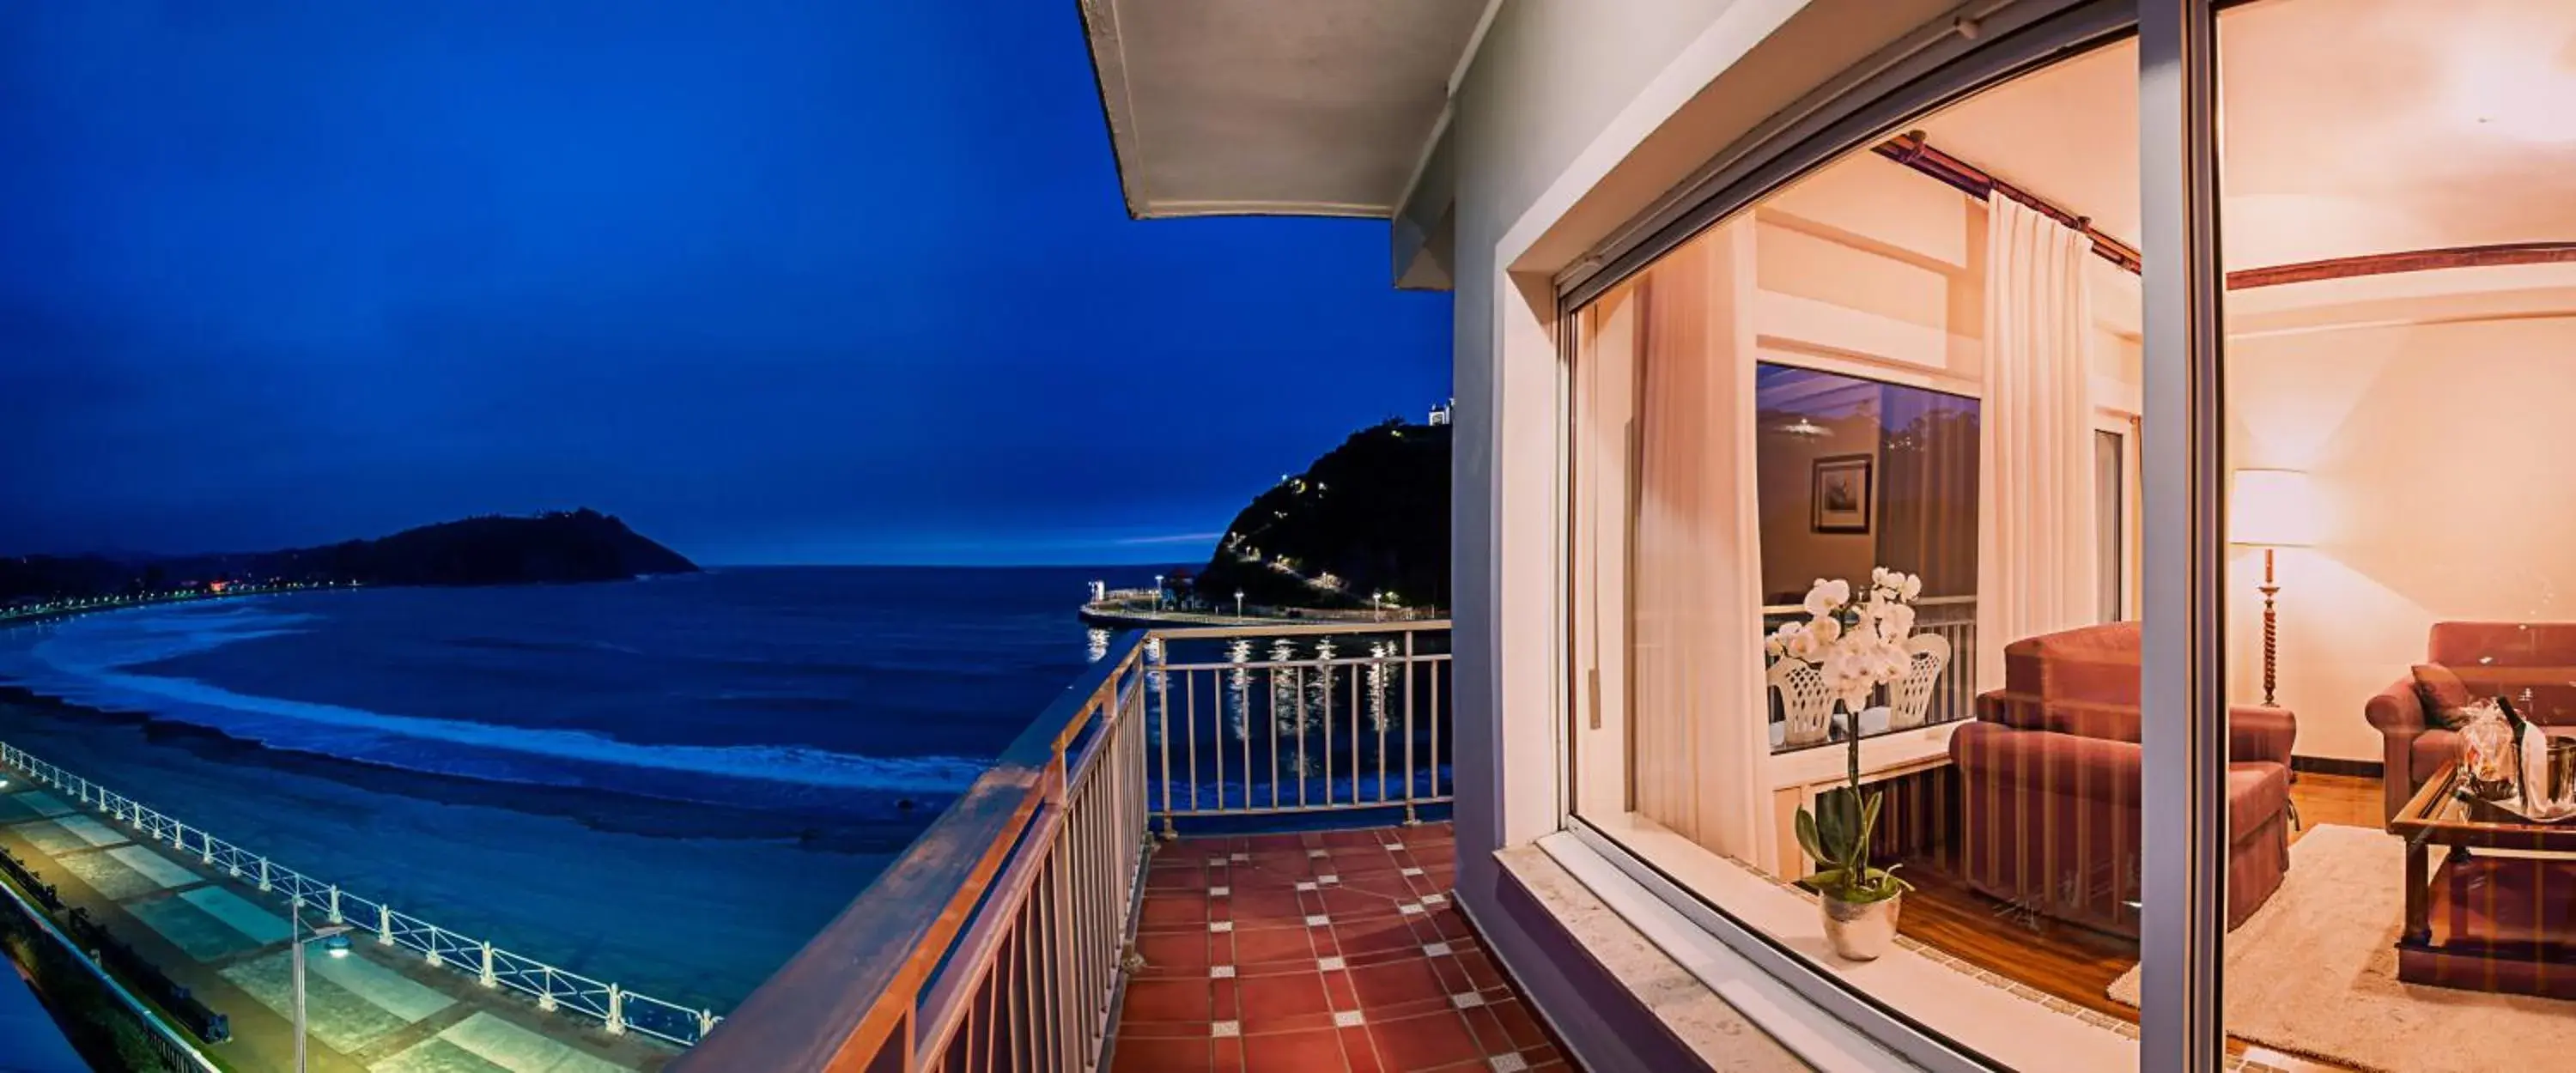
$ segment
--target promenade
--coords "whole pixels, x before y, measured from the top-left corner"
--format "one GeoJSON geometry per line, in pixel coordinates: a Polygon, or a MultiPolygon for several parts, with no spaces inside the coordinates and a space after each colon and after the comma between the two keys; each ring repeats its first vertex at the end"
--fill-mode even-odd
{"type": "Polygon", "coordinates": [[[1126,600],[1109,600],[1083,604],[1078,614],[1081,621],[1092,626],[1117,629],[1198,628],[1216,627],[1343,626],[1357,631],[1437,617],[1439,613],[1412,609],[1304,611],[1294,615],[1276,613],[1233,615],[1220,612],[1192,611],[1168,607],[1156,608],[1151,603],[1126,600]]]}
{"type": "MultiPolygon", "coordinates": [[[[246,1072],[293,1069],[288,907],[276,892],[264,893],[159,844],[136,842],[130,832],[44,788],[14,776],[0,796],[0,843],[78,907],[230,1020],[233,1040],[206,1048],[221,1064],[246,1072]]],[[[429,964],[405,949],[380,946],[371,934],[352,934],[349,956],[336,959],[308,949],[307,993],[310,1069],[335,1073],[652,1073],[676,1052],[636,1035],[610,1036],[595,1024],[543,1012],[515,994],[483,988],[468,974],[429,964]]],[[[308,907],[307,924],[322,914],[308,907]]]]}

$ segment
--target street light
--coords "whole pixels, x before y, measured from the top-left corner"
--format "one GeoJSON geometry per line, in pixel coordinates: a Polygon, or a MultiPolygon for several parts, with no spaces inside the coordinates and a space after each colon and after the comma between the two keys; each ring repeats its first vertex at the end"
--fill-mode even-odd
{"type": "Polygon", "coordinates": [[[1164,579],[1163,575],[1155,575],[1154,580],[1155,587],[1154,596],[1154,608],[1157,613],[1161,610],[1163,597],[1163,585],[1164,579]]]}
{"type": "Polygon", "coordinates": [[[353,929],[343,922],[306,929],[301,919],[302,901],[300,897],[291,903],[290,918],[293,1033],[296,1073],[307,1073],[306,1049],[308,1032],[306,1007],[305,948],[308,943],[323,943],[328,957],[345,958],[351,953],[347,934],[353,929]]]}
{"type": "Polygon", "coordinates": [[[1234,592],[1234,598],[1236,610],[1236,618],[1242,618],[1244,613],[1243,608],[1245,596],[1245,592],[1239,589],[1234,592]]]}

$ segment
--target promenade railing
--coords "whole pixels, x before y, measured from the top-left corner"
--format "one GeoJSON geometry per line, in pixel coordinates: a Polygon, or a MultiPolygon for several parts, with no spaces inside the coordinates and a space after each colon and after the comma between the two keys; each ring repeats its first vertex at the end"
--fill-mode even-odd
{"type": "Polygon", "coordinates": [[[1229,815],[1257,816],[1377,808],[1407,812],[1448,800],[1448,623],[1410,622],[1163,630],[1123,633],[877,880],[668,1073],[717,1073],[753,1069],[1085,1071],[1099,1063],[1134,955],[1133,937],[1154,820],[1229,815]]]}
{"type": "Polygon", "coordinates": [[[558,967],[465,934],[446,929],[260,855],[0,741],[0,762],[177,852],[305,912],[327,913],[327,921],[373,935],[380,945],[408,950],[427,964],[474,975],[484,987],[514,991],[532,998],[540,1010],[565,1013],[600,1023],[610,1034],[633,1032],[685,1047],[699,1042],[723,1019],[709,1010],[689,1008],[558,967]]]}

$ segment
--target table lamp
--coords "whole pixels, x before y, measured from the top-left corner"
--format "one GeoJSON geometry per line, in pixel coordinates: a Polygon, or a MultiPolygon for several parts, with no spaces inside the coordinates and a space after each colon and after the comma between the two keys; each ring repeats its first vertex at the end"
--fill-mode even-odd
{"type": "Polygon", "coordinates": [[[2279,469],[2241,469],[2235,472],[2229,507],[2229,542],[2264,549],[2263,581],[2259,589],[2263,596],[2263,705],[2275,704],[2277,638],[2275,552],[2277,548],[2306,546],[2314,543],[2317,512],[2312,488],[2306,472],[2279,469]]]}

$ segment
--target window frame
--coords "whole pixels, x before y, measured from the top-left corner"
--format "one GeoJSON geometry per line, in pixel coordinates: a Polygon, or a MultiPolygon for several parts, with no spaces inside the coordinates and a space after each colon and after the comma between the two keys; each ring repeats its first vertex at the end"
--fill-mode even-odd
{"type": "Polygon", "coordinates": [[[1573,556],[1573,362],[1587,304],[1698,234],[1913,117],[2082,49],[2134,34],[2139,38],[2141,249],[2154,251],[2142,276],[2142,414],[2103,413],[2096,425],[2122,435],[2122,612],[2145,619],[2142,682],[2146,709],[2174,715],[2148,719],[2143,731],[2147,793],[2185,806],[2151,811],[2141,840],[2146,884],[2139,952],[2149,984],[2141,998],[2139,1069],[2214,1072],[2226,1061],[2220,967],[2224,954],[2225,795],[2223,425],[2219,380],[2223,284],[2217,261],[2218,207],[2216,12],[2222,0],[2025,0],[1989,12],[1976,35],[1903,43],[1831,83],[1743,139],[1553,279],[1559,375],[1557,641],[1565,655],[1557,747],[1559,825],[1800,996],[1927,1069],[1991,1069],[1990,1061],[1825,973],[1674,878],[1574,811],[1579,767],[1573,752],[1588,708],[1572,619],[1577,564],[1573,556]],[[2187,577],[2189,584],[2149,589],[2147,576],[2187,577]]]}

